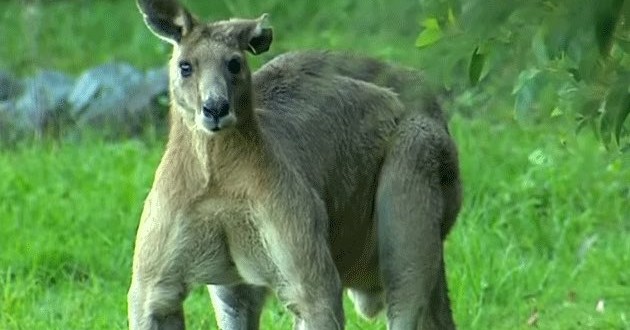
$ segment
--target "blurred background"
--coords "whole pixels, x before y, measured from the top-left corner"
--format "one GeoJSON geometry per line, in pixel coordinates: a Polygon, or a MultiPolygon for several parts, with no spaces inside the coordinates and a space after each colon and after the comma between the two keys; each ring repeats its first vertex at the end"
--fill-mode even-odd
{"type": "MultiPolygon", "coordinates": [[[[459,146],[465,187],[465,204],[459,222],[447,242],[447,261],[454,314],[461,329],[507,329],[539,327],[543,329],[630,329],[630,201],[630,0],[535,0],[525,1],[457,0],[325,0],[319,1],[181,0],[198,17],[211,21],[270,13],[275,37],[270,52],[251,59],[256,68],[282,52],[300,49],[348,50],[423,70],[450,117],[451,130],[459,146]]],[[[125,300],[135,228],[166,138],[168,105],[166,65],[172,46],[154,37],[144,25],[133,0],[5,0],[0,3],[0,329],[106,329],[126,327],[125,300]]],[[[200,288],[187,303],[188,323],[193,328],[215,328],[206,295],[200,288]]],[[[273,299],[262,320],[266,328],[290,328],[291,317],[273,299]]],[[[374,323],[357,318],[348,304],[348,329],[383,329],[382,317],[374,323]]]]}
{"type": "MultiPolygon", "coordinates": [[[[571,129],[591,128],[608,148],[626,150],[630,98],[627,88],[630,81],[628,52],[630,48],[629,8],[623,0],[587,1],[574,0],[511,2],[439,0],[389,1],[382,0],[372,1],[341,0],[287,4],[282,1],[184,1],[192,11],[206,19],[215,20],[236,16],[256,17],[263,12],[270,12],[277,36],[272,49],[256,65],[286,50],[310,48],[348,49],[423,69],[439,89],[445,87],[452,105],[447,108],[468,115],[488,114],[501,120],[517,119],[521,123],[567,120],[571,129]]],[[[30,120],[42,134],[42,126],[71,119],[76,122],[91,121],[82,117],[96,114],[81,114],[94,100],[103,102],[98,107],[121,108],[112,100],[98,100],[97,90],[109,90],[112,98],[129,103],[127,112],[136,113],[148,100],[126,100],[110,90],[119,83],[124,85],[120,90],[142,93],[155,97],[162,90],[163,72],[153,70],[148,77],[140,78],[138,74],[163,66],[169,54],[170,46],[154,38],[139,19],[134,1],[116,0],[92,1],[9,0],[2,3],[2,20],[0,58],[0,97],[3,101],[1,117],[17,106],[19,112],[30,112],[30,120]],[[104,64],[110,64],[88,77],[80,75],[104,64]],[[34,96],[23,98],[19,98],[30,90],[34,96]]],[[[140,117],[131,121],[138,127],[125,127],[129,132],[138,133],[140,117]]],[[[1,128],[9,130],[7,122],[1,128]]]]}

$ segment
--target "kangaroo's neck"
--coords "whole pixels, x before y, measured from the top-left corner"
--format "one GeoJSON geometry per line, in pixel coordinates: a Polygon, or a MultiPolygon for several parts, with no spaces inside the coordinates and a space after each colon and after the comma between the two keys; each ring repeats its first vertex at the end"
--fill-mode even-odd
{"type": "Polygon", "coordinates": [[[184,166],[196,174],[192,175],[204,181],[194,185],[201,184],[200,188],[209,189],[220,187],[238,195],[251,193],[251,189],[256,187],[258,182],[264,181],[262,174],[268,159],[261,137],[252,112],[251,120],[244,120],[239,116],[239,124],[234,127],[212,134],[200,130],[195,127],[189,127],[181,116],[173,109],[171,128],[168,149],[177,148],[182,148],[179,157],[185,152],[188,160],[184,166]]]}
{"type": "Polygon", "coordinates": [[[238,86],[233,96],[232,105],[235,114],[238,119],[237,127],[241,134],[250,138],[256,141],[260,136],[259,127],[257,123],[257,119],[254,113],[255,105],[253,94],[256,92],[252,89],[251,81],[250,77],[243,86],[238,86]]]}

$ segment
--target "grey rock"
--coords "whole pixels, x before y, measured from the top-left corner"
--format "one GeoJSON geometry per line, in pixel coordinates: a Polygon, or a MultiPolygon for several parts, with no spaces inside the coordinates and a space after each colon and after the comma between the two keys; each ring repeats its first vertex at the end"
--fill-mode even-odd
{"type": "Polygon", "coordinates": [[[16,98],[21,92],[23,88],[21,82],[9,73],[4,71],[0,71],[0,101],[4,101],[16,98]]]}
{"type": "Polygon", "coordinates": [[[166,90],[167,83],[166,72],[162,69],[151,70],[144,74],[129,64],[121,63],[109,63],[90,70],[81,75],[68,99],[71,106],[71,114],[80,126],[90,126],[100,128],[106,127],[126,132],[136,130],[147,117],[146,113],[155,97],[166,90]]]}
{"type": "Polygon", "coordinates": [[[126,63],[108,63],[88,70],[77,79],[71,78],[65,74],[53,71],[43,71],[22,81],[15,78],[9,73],[0,71],[0,140],[5,141],[12,140],[20,136],[32,135],[41,136],[52,129],[68,134],[80,133],[82,128],[88,127],[100,129],[106,128],[105,134],[124,136],[142,131],[147,125],[160,124],[165,114],[161,96],[166,95],[168,88],[168,73],[165,67],[152,68],[145,73],[126,63]],[[64,125],[74,122],[74,126],[64,125]]]}
{"type": "Polygon", "coordinates": [[[129,91],[126,110],[129,117],[128,119],[137,122],[139,125],[143,121],[153,118],[155,114],[150,113],[154,101],[158,96],[166,93],[168,88],[168,74],[166,68],[156,68],[147,71],[141,84],[137,85],[129,91]]]}
{"type": "Polygon", "coordinates": [[[15,104],[15,111],[16,124],[21,128],[25,128],[34,130],[40,134],[50,122],[51,120],[55,120],[61,116],[66,107],[66,100],[74,84],[74,80],[68,76],[62,73],[54,71],[41,71],[33,77],[25,79],[24,84],[24,90],[21,96],[17,100],[15,104]]]}
{"type": "Polygon", "coordinates": [[[15,137],[16,132],[15,115],[15,105],[13,101],[0,100],[0,147],[2,144],[2,142],[7,142],[13,140],[15,137]]]}
{"type": "Polygon", "coordinates": [[[89,70],[80,76],[68,100],[72,107],[71,111],[73,116],[77,117],[89,118],[98,115],[99,108],[105,108],[110,109],[117,105],[126,98],[127,91],[143,82],[143,74],[139,71],[130,65],[125,63],[108,63],[89,70]],[[97,103],[98,107],[93,106],[97,103]]]}
{"type": "Polygon", "coordinates": [[[148,70],[145,76],[145,83],[148,87],[148,92],[154,97],[166,93],[168,90],[168,69],[165,67],[159,67],[148,70]]]}

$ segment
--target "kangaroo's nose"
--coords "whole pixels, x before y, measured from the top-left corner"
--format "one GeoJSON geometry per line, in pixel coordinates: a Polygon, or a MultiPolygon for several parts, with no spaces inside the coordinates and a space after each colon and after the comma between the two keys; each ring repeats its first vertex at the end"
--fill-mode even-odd
{"type": "Polygon", "coordinates": [[[227,115],[229,111],[229,104],[226,98],[219,98],[217,99],[210,99],[205,102],[202,110],[205,117],[217,120],[218,119],[227,115]]]}

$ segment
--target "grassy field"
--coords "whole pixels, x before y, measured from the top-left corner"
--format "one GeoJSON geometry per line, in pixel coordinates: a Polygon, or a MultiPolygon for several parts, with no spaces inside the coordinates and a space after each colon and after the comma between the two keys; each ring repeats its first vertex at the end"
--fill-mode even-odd
{"type": "MultiPolygon", "coordinates": [[[[456,322],[463,329],[630,329],[630,158],[605,152],[589,134],[572,135],[574,125],[553,117],[554,122],[522,128],[511,120],[511,111],[498,108],[494,113],[472,119],[454,115],[450,126],[459,146],[465,189],[465,205],[458,222],[447,241],[447,269],[456,322]]],[[[126,291],[129,283],[133,240],[143,202],[165,142],[160,134],[140,140],[106,142],[98,136],[68,143],[24,143],[10,149],[0,149],[0,329],[122,329],[126,327],[126,291]]],[[[90,1],[8,0],[0,3],[0,67],[24,76],[45,67],[76,74],[87,68],[108,61],[127,61],[144,68],[164,64],[170,48],[153,37],[142,23],[131,0],[90,1]]],[[[189,1],[184,1],[202,16],[217,19],[236,15],[252,17],[270,11],[276,32],[273,50],[259,59],[259,63],[287,49],[308,48],[354,49],[378,57],[413,65],[419,63],[412,46],[418,31],[417,2],[400,0],[299,2],[288,7],[280,1],[189,1]]],[[[206,290],[197,288],[186,303],[187,321],[191,329],[216,329],[206,290]]],[[[271,298],[263,316],[263,329],[290,329],[291,317],[271,298]]],[[[348,329],[384,329],[383,316],[374,322],[358,319],[347,302],[348,329]]]]}
{"type": "MultiPolygon", "coordinates": [[[[170,51],[170,46],[154,37],[145,26],[133,0],[79,0],[75,1],[27,0],[5,0],[0,3],[0,68],[24,75],[43,69],[56,69],[75,74],[92,66],[111,61],[126,61],[145,68],[164,64],[170,51]]],[[[261,56],[261,61],[289,49],[304,48],[330,48],[356,50],[380,57],[412,64],[417,63],[417,58],[409,53],[419,30],[419,25],[416,19],[419,7],[417,3],[406,1],[375,0],[370,2],[339,0],[331,0],[320,2],[297,2],[288,6],[281,0],[264,1],[244,0],[231,1],[183,0],[189,9],[200,17],[210,20],[220,20],[235,16],[254,18],[265,12],[271,14],[271,22],[275,30],[274,45],[269,53],[261,56]]]]}
{"type": "MultiPolygon", "coordinates": [[[[447,242],[447,264],[455,318],[462,329],[527,329],[530,317],[542,329],[630,329],[630,239],[630,205],[630,171],[623,159],[610,157],[589,137],[570,139],[563,144],[540,128],[518,129],[512,125],[488,124],[483,121],[465,120],[455,116],[450,124],[460,148],[465,189],[465,206],[458,223],[447,242]],[[603,310],[595,311],[599,301],[603,302],[603,310]]],[[[0,154],[0,306],[0,329],[119,329],[126,327],[125,296],[129,280],[133,238],[143,200],[148,190],[164,143],[160,138],[149,141],[102,142],[96,138],[70,144],[26,145],[0,154]]],[[[215,328],[206,292],[200,287],[187,302],[188,324],[193,328],[215,328]]],[[[272,298],[264,315],[264,329],[290,329],[291,319],[272,298]]],[[[382,317],[375,323],[359,320],[348,304],[348,329],[383,329],[382,317]]]]}

